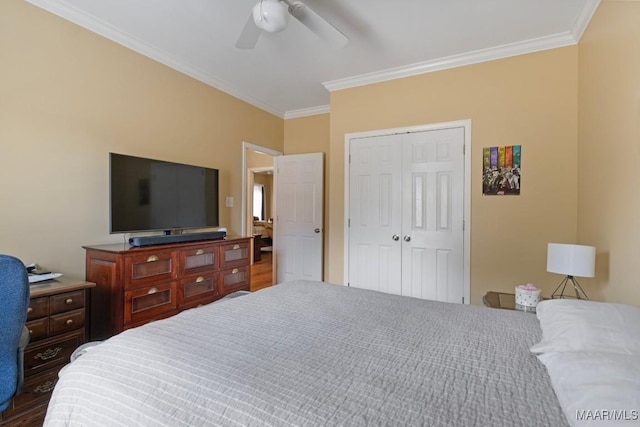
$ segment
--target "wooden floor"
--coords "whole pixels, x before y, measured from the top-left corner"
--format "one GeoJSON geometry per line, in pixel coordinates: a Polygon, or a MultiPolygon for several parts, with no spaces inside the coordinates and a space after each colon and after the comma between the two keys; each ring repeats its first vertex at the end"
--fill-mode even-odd
{"type": "Polygon", "coordinates": [[[272,276],[272,252],[262,252],[260,261],[254,263],[251,267],[251,286],[250,290],[253,292],[269,286],[273,285],[272,276]]]}

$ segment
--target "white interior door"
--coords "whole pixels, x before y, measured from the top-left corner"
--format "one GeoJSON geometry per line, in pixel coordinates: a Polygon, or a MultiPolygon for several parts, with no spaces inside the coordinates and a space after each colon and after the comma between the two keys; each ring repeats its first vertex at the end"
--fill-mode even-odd
{"type": "Polygon", "coordinates": [[[464,206],[463,202],[464,194],[464,127],[411,133],[402,136],[403,181],[402,224],[402,294],[419,298],[450,302],[462,302],[464,294],[464,236],[463,232],[464,206]]]}
{"type": "Polygon", "coordinates": [[[402,160],[400,146],[402,138],[398,135],[389,135],[355,139],[351,140],[349,176],[350,211],[349,234],[350,238],[349,255],[349,286],[397,294],[401,294],[401,248],[400,235],[402,227],[402,219],[400,210],[402,185],[401,174],[402,160]]]}
{"type": "Polygon", "coordinates": [[[274,228],[274,242],[276,258],[276,275],[277,283],[297,279],[322,280],[323,264],[323,153],[280,156],[274,158],[275,173],[276,201],[275,208],[276,216],[274,228]]]}
{"type": "Polygon", "coordinates": [[[457,127],[408,133],[350,139],[349,188],[349,255],[348,262],[349,285],[420,298],[462,303],[465,290],[464,277],[464,157],[465,127],[457,127]]]}

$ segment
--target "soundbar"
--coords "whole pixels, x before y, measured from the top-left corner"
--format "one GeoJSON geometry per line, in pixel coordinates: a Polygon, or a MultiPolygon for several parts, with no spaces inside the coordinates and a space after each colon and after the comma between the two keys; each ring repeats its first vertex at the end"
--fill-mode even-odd
{"type": "Polygon", "coordinates": [[[129,240],[129,245],[137,247],[168,244],[207,240],[220,240],[226,238],[226,231],[214,231],[212,232],[193,233],[170,235],[163,235],[136,237],[131,237],[129,240]]]}

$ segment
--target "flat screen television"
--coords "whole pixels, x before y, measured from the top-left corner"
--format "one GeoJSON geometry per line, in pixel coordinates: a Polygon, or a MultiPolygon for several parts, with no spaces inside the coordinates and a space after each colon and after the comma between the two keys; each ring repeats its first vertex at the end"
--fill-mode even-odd
{"type": "Polygon", "coordinates": [[[218,170],[214,169],[113,153],[110,153],[110,233],[124,233],[154,231],[163,231],[167,234],[174,230],[215,227],[219,227],[219,193],[218,170]]]}

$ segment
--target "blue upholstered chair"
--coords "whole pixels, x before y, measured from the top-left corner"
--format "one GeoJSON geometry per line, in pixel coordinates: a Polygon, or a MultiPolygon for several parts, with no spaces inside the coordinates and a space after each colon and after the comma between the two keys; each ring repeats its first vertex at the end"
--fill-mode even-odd
{"type": "Polygon", "coordinates": [[[29,333],[25,325],[29,303],[29,284],[26,269],[20,260],[12,256],[0,255],[0,411],[4,411],[9,405],[11,398],[22,388],[23,372],[23,353],[29,339],[29,333]]]}

